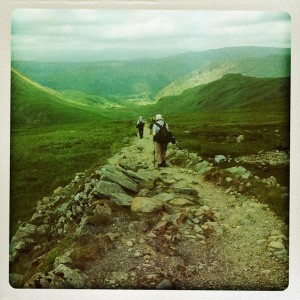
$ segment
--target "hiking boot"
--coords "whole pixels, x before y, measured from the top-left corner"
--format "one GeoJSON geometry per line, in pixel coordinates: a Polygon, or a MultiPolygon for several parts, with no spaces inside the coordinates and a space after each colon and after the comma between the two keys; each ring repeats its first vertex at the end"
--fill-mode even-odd
{"type": "Polygon", "coordinates": [[[166,163],[164,160],[162,163],[158,164],[158,167],[167,167],[166,163]]]}

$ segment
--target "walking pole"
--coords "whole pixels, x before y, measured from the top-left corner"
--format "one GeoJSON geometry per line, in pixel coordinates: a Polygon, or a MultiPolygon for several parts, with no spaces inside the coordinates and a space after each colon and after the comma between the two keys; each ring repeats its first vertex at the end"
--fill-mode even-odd
{"type": "Polygon", "coordinates": [[[153,142],[154,148],[153,152],[154,156],[153,162],[154,166],[155,169],[155,142],[153,142]]]}

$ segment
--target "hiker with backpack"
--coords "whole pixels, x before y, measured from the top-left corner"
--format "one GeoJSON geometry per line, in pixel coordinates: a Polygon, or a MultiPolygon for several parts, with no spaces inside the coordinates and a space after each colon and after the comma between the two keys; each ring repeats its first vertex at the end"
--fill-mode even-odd
{"type": "Polygon", "coordinates": [[[169,128],[168,125],[160,114],[157,114],[155,118],[155,123],[154,123],[152,128],[153,136],[153,140],[155,143],[155,150],[156,158],[158,165],[158,167],[167,167],[166,162],[166,154],[168,142],[168,136],[167,138],[169,128]]]}
{"type": "Polygon", "coordinates": [[[140,116],[137,121],[136,128],[138,128],[138,131],[140,139],[144,138],[143,137],[143,135],[144,127],[145,123],[142,117],[143,116],[140,116]]]}

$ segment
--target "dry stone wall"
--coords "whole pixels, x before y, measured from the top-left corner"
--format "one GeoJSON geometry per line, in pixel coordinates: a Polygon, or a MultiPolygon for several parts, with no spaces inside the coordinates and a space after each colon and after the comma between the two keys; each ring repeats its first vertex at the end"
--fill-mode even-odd
{"type": "MultiPolygon", "coordinates": [[[[249,226],[250,211],[247,215],[243,214],[243,208],[230,217],[215,207],[211,207],[205,195],[201,182],[202,174],[214,169],[212,164],[202,160],[199,156],[172,147],[169,151],[169,166],[174,163],[177,167],[158,170],[145,161],[141,154],[144,148],[133,145],[119,153],[115,159],[90,174],[80,173],[65,187],[58,187],[50,197],[45,197],[38,203],[30,221],[21,223],[10,244],[10,284],[15,287],[36,288],[154,288],[158,289],[183,288],[224,288],[215,275],[221,271],[224,258],[217,257],[218,249],[217,241],[225,243],[232,229],[239,230],[241,226],[249,226]]],[[[265,238],[257,241],[258,247],[265,248],[266,260],[271,256],[280,260],[279,265],[288,260],[287,238],[280,230],[273,228],[265,238]]],[[[227,170],[236,180],[247,181],[251,174],[241,168],[227,170]]],[[[224,200],[235,195],[224,189],[223,194],[224,200]]],[[[220,278],[226,280],[231,277],[224,273],[220,278]]],[[[275,278],[268,283],[273,286],[278,278],[275,278]]],[[[217,192],[212,189],[212,195],[217,192]]]]}

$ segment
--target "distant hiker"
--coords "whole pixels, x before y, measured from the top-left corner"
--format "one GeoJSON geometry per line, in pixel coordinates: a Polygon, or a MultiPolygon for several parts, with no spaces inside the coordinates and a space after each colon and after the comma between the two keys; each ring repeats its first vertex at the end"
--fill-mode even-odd
{"type": "Polygon", "coordinates": [[[154,123],[152,128],[153,136],[153,140],[155,143],[155,150],[156,158],[158,165],[158,167],[166,167],[166,153],[167,149],[168,141],[165,141],[163,137],[168,130],[168,125],[164,120],[162,116],[163,115],[157,114],[155,118],[155,123],[154,123]]]}
{"type": "Polygon", "coordinates": [[[145,123],[142,117],[143,116],[140,116],[137,121],[136,129],[137,127],[138,129],[138,131],[140,139],[142,139],[143,138],[143,134],[144,128],[145,123]]]}

